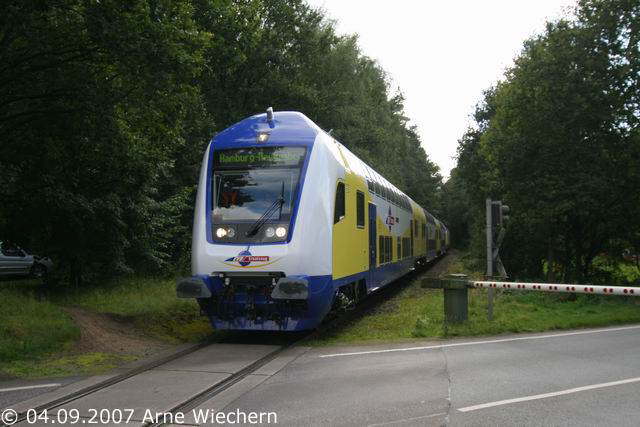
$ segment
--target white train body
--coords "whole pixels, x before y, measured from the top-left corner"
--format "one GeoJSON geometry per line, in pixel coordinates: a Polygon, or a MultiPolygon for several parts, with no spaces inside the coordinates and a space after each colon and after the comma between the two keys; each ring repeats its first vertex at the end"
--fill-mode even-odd
{"type": "Polygon", "coordinates": [[[298,330],[315,328],[330,310],[340,304],[351,304],[410,271],[416,263],[427,262],[445,251],[448,244],[448,232],[444,226],[301,113],[282,112],[269,116],[263,114],[250,117],[220,133],[212,140],[204,155],[199,181],[194,218],[192,249],[192,277],[178,283],[178,296],[196,298],[216,329],[298,330]]]}

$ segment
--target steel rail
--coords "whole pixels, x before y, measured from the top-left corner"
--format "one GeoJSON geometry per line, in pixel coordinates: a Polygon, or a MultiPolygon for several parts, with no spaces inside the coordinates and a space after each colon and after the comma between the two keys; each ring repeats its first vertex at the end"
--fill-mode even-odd
{"type": "Polygon", "coordinates": [[[28,413],[35,411],[35,413],[40,413],[44,411],[49,411],[77,400],[145,372],[214,344],[206,342],[193,345],[181,350],[166,356],[160,357],[149,362],[90,386],[86,387],[27,410],[19,413],[14,425],[27,420],[28,413]]]}
{"type": "MultiPolygon", "coordinates": [[[[305,339],[304,337],[299,340],[276,349],[247,366],[239,371],[220,381],[214,384],[210,387],[185,400],[167,411],[163,411],[163,416],[174,416],[178,413],[185,413],[196,408],[203,403],[215,397],[258,370],[281,354],[294,346],[300,341],[305,339]]],[[[148,422],[143,424],[144,427],[154,427],[166,425],[164,421],[160,422],[148,422]]]]}

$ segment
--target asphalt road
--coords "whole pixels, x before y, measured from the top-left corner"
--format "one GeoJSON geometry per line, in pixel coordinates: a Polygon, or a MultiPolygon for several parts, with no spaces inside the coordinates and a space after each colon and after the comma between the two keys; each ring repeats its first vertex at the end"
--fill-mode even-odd
{"type": "Polygon", "coordinates": [[[54,390],[82,379],[79,377],[69,377],[67,378],[60,378],[33,380],[14,380],[0,381],[0,409],[7,408],[16,403],[24,401],[54,390]]]}
{"type": "Polygon", "coordinates": [[[420,349],[406,350],[407,346],[391,346],[313,349],[298,358],[275,375],[265,379],[221,408],[214,402],[205,403],[202,408],[232,410],[277,412],[279,425],[379,425],[402,426],[446,425],[596,425],[637,426],[640,422],[640,326],[626,327],[464,340],[419,344],[420,349]],[[610,384],[622,380],[629,382],[610,384]],[[510,399],[527,399],[514,402],[510,399]]]}
{"type": "MultiPolygon", "coordinates": [[[[639,425],[640,419],[640,324],[610,328],[415,343],[399,345],[348,347],[296,348],[276,359],[196,409],[199,415],[218,412],[251,414],[263,412],[275,414],[278,425],[291,426],[307,425],[394,426],[457,425],[639,425]]],[[[78,408],[85,414],[89,408],[135,408],[137,421],[144,409],[162,410],[236,370],[269,349],[261,346],[235,347],[209,348],[78,401],[67,408],[78,408]]],[[[181,423],[191,425],[220,425],[219,421],[197,422],[190,410],[181,423]]]]}

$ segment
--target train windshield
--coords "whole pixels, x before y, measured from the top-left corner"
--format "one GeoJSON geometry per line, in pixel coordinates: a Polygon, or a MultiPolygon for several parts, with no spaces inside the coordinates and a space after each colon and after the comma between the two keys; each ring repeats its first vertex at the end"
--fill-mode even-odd
{"type": "Polygon", "coordinates": [[[261,218],[266,212],[269,216],[266,220],[281,221],[289,221],[293,212],[300,175],[306,152],[305,147],[253,147],[240,149],[218,151],[214,153],[213,196],[213,218],[215,223],[255,221],[261,218]],[[270,208],[277,204],[277,209],[270,208]],[[277,203],[279,199],[284,201],[277,203]]]}

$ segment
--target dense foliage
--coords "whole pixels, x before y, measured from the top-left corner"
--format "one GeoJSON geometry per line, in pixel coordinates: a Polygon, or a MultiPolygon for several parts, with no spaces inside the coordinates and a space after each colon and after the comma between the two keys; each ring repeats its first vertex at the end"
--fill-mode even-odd
{"type": "Polygon", "coordinates": [[[509,271],[516,277],[571,281],[597,281],[592,261],[599,255],[619,256],[624,248],[634,247],[637,252],[640,220],[640,0],[581,0],[573,17],[548,24],[544,33],[525,42],[523,49],[503,79],[485,93],[485,99],[477,108],[474,125],[459,142],[457,167],[444,187],[449,203],[445,210],[455,233],[467,240],[480,259],[483,245],[484,198],[488,196],[505,201],[513,210],[502,254],[509,271]]]}
{"type": "Polygon", "coordinates": [[[303,111],[424,206],[433,209],[440,180],[437,167],[428,160],[415,129],[411,128],[403,114],[403,97],[391,92],[383,69],[360,52],[354,36],[339,36],[321,12],[308,7],[303,1],[257,0],[49,0],[15,0],[4,4],[0,20],[0,240],[11,240],[54,258],[62,275],[73,281],[93,281],[129,271],[165,271],[187,264],[193,195],[199,163],[208,139],[216,132],[271,105],[277,110],[303,111]]]}

